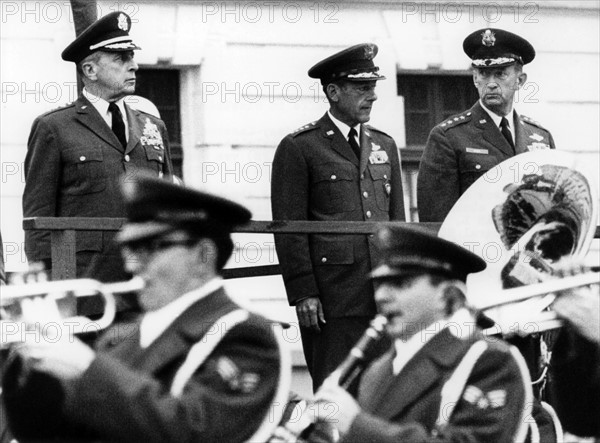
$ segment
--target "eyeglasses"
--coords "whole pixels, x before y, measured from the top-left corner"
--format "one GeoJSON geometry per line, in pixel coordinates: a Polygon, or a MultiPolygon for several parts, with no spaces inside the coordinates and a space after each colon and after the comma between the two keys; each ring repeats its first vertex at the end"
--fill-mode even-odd
{"type": "Polygon", "coordinates": [[[153,253],[173,247],[178,246],[183,246],[188,247],[197,243],[198,239],[180,239],[178,240],[174,239],[156,238],[154,239],[146,239],[125,244],[124,247],[135,253],[153,253]]]}

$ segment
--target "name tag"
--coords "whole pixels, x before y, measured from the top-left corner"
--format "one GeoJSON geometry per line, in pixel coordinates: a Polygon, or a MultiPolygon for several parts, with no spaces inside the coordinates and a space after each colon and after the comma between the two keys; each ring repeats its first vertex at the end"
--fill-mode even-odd
{"type": "Polygon", "coordinates": [[[467,153],[482,154],[489,154],[489,151],[486,149],[480,149],[467,147],[466,150],[467,153]]]}

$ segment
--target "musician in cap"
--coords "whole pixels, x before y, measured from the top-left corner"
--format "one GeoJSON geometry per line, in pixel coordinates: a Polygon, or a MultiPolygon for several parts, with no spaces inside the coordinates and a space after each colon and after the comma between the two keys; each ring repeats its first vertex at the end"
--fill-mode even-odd
{"type": "MultiPolygon", "coordinates": [[[[92,24],[64,49],[61,59],[74,63],[84,86],[81,94],[75,102],[48,112],[36,118],[31,129],[25,161],[25,187],[23,197],[23,217],[125,217],[125,212],[119,190],[120,181],[123,174],[130,177],[145,169],[157,177],[171,178],[172,170],[168,136],[165,125],[160,119],[130,107],[122,100],[135,92],[137,64],[133,52],[140,49],[129,34],[132,20],[126,13],[117,11],[108,14],[92,24]]],[[[78,231],[75,246],[77,266],[76,277],[87,276],[103,281],[122,281],[126,276],[118,247],[113,245],[113,235],[107,232],[93,231],[78,231]]],[[[43,261],[50,268],[50,233],[42,231],[25,231],[25,249],[29,261],[43,261]]]]}
{"type": "Polygon", "coordinates": [[[526,366],[518,352],[501,341],[485,339],[477,326],[477,320],[469,307],[465,287],[466,275],[485,269],[485,261],[462,247],[418,229],[401,226],[388,226],[380,229],[376,237],[384,258],[371,275],[376,287],[375,297],[379,313],[387,318],[385,333],[394,341],[388,352],[369,366],[361,379],[357,400],[330,380],[326,380],[316,395],[317,404],[314,408],[320,420],[331,422],[338,430],[344,442],[453,441],[483,441],[508,442],[523,441],[527,428],[527,419],[532,395],[526,366]]]}
{"type": "Polygon", "coordinates": [[[286,379],[274,325],[240,307],[226,294],[219,274],[233,251],[230,230],[249,221],[251,214],[245,207],[226,199],[180,186],[152,177],[142,177],[132,183],[125,179],[125,203],[128,219],[119,236],[128,269],[146,283],[138,298],[145,312],[135,325],[117,325],[101,338],[97,350],[92,350],[75,337],[64,335],[50,340],[42,323],[41,340],[27,341],[17,348],[3,381],[4,398],[13,433],[20,440],[173,442],[190,441],[223,442],[264,440],[279,419],[273,408],[285,401],[288,390],[280,386],[286,379]]]}
{"type": "Polygon", "coordinates": [[[470,109],[446,119],[432,129],[421,159],[418,177],[417,196],[420,222],[442,222],[459,197],[480,177],[502,161],[524,152],[555,148],[552,134],[539,123],[517,112],[513,105],[515,95],[528,79],[523,67],[534,59],[535,51],[532,45],[522,37],[501,29],[487,28],[474,31],[463,42],[464,53],[470,58],[474,84],[478,91],[479,99],[470,109]]]}
{"type": "MultiPolygon", "coordinates": [[[[315,64],[308,72],[309,77],[319,80],[329,103],[329,109],[320,119],[304,125],[283,139],[276,150],[272,168],[271,205],[274,220],[362,221],[404,220],[403,195],[398,151],[394,140],[384,132],[367,124],[377,96],[375,90],[377,82],[385,79],[373,61],[379,50],[376,44],[366,43],[347,48],[315,64]]],[[[375,250],[371,239],[365,235],[276,235],[275,243],[289,303],[295,307],[299,322],[305,358],[316,389],[328,374],[333,371],[368,325],[375,312],[372,285],[366,278],[374,259],[375,250]]]]}

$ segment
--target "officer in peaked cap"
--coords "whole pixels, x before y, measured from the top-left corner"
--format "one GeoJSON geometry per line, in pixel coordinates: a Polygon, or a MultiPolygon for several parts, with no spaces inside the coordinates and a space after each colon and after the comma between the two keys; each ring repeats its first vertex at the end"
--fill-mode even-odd
{"type": "Polygon", "coordinates": [[[378,73],[379,67],[375,66],[373,60],[378,52],[378,46],[369,42],[364,44],[359,44],[343,50],[315,64],[308,72],[309,77],[313,78],[320,79],[323,86],[334,81],[343,80],[359,82],[363,81],[384,80],[386,77],[378,73]]]}
{"type": "Polygon", "coordinates": [[[387,280],[400,279],[424,273],[442,275],[449,279],[457,279],[465,283],[468,274],[479,272],[485,269],[486,263],[483,259],[464,248],[454,243],[431,234],[423,229],[415,227],[390,226],[379,229],[377,237],[378,246],[381,252],[381,260],[379,265],[371,274],[371,278],[375,280],[387,280]]]}
{"type": "Polygon", "coordinates": [[[62,60],[78,63],[89,55],[96,51],[115,52],[122,52],[141,49],[134,43],[129,35],[129,31],[131,28],[131,18],[124,12],[117,11],[108,14],[92,24],[73,41],[62,53],[62,60]]]}
{"type": "MultiPolygon", "coordinates": [[[[394,141],[388,134],[367,124],[377,96],[375,92],[377,81],[384,79],[374,61],[379,48],[373,43],[364,43],[347,48],[315,64],[307,73],[312,78],[319,79],[329,104],[329,109],[319,120],[306,124],[287,136],[280,142],[273,161],[271,201],[274,220],[367,221],[404,220],[403,190],[398,150],[394,141]]],[[[304,353],[315,389],[337,367],[367,327],[375,312],[372,284],[367,277],[376,253],[372,240],[366,236],[310,235],[276,235],[275,242],[289,303],[295,307],[301,329],[304,353]]]]}
{"type": "Polygon", "coordinates": [[[530,63],[535,57],[535,51],[532,45],[525,39],[513,33],[500,29],[489,28],[476,31],[466,37],[463,43],[463,50],[472,60],[472,67],[476,68],[497,67],[508,66],[517,63],[524,65],[530,63]]]}
{"type": "Polygon", "coordinates": [[[552,134],[539,123],[526,116],[519,115],[513,105],[515,94],[527,81],[527,76],[522,67],[535,59],[535,50],[527,40],[513,33],[498,28],[484,28],[473,32],[466,37],[463,43],[464,52],[471,60],[474,84],[478,91],[479,99],[470,109],[446,119],[432,129],[420,163],[417,187],[417,199],[419,203],[419,220],[426,222],[442,222],[461,195],[480,177],[499,163],[511,157],[528,151],[555,148],[552,134]]]}
{"type": "Polygon", "coordinates": [[[371,363],[361,377],[357,398],[353,397],[333,380],[326,380],[315,396],[315,401],[338,405],[334,414],[316,411],[317,421],[333,422],[343,441],[375,441],[379,442],[453,440],[466,439],[472,441],[521,441],[527,429],[520,412],[529,412],[531,393],[530,381],[521,357],[501,340],[488,341],[476,326],[476,320],[467,305],[464,284],[467,274],[484,270],[485,262],[464,248],[421,230],[399,225],[385,225],[377,232],[376,241],[382,253],[380,264],[370,275],[376,284],[375,297],[379,314],[386,318],[385,335],[391,339],[391,345],[383,356],[371,363]]]}
{"type": "MultiPolygon", "coordinates": [[[[108,14],[87,27],[62,53],[63,60],[75,63],[83,88],[76,101],[41,115],[33,122],[25,164],[26,183],[23,198],[23,210],[26,217],[124,217],[125,213],[120,193],[121,175],[131,176],[141,171],[152,171],[154,176],[171,180],[173,173],[168,136],[165,123],[155,116],[129,106],[125,101],[126,96],[135,94],[137,65],[134,52],[139,48],[130,37],[131,19],[125,12],[116,11],[108,14]]],[[[129,277],[124,270],[120,252],[110,232],[78,231],[76,245],[76,273],[70,277],[88,277],[104,282],[125,280],[129,277]]],[[[28,260],[45,262],[47,269],[51,267],[50,232],[28,231],[25,235],[25,247],[28,260]]],[[[91,306],[82,306],[82,314],[95,314],[98,308],[91,306]]],[[[78,302],[83,305],[90,305],[90,300],[78,302]]]]}
{"type": "Polygon", "coordinates": [[[236,226],[245,224],[251,219],[251,213],[244,207],[227,199],[162,180],[158,180],[145,174],[141,174],[135,181],[123,183],[123,192],[128,223],[124,225],[117,239],[119,243],[127,248],[148,244],[177,232],[191,242],[201,238],[211,238],[218,242],[219,251],[218,270],[222,268],[229,257],[233,247],[230,237],[231,230],[236,226]]]}
{"type": "Polygon", "coordinates": [[[146,284],[138,296],[144,312],[129,333],[121,324],[108,331],[93,350],[74,337],[57,344],[56,339],[23,344],[6,374],[3,393],[11,426],[20,441],[153,441],[158,434],[161,441],[266,441],[281,417],[288,391],[288,373],[272,324],[262,317],[248,312],[227,295],[219,272],[233,249],[229,235],[233,227],[247,222],[251,215],[245,207],[223,198],[142,175],[123,185],[128,222],[119,236],[129,269],[146,284]]]}

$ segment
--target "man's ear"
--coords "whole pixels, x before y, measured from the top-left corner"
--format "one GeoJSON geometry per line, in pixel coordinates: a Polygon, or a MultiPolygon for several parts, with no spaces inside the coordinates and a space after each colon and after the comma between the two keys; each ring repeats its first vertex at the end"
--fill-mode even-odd
{"type": "Polygon", "coordinates": [[[216,243],[212,239],[208,238],[202,238],[196,246],[197,248],[198,259],[200,263],[211,266],[216,268],[216,264],[218,257],[218,249],[216,243]]]}
{"type": "Polygon", "coordinates": [[[442,292],[442,298],[445,304],[445,312],[446,316],[451,316],[459,309],[466,306],[466,292],[467,294],[466,286],[461,280],[452,280],[443,283],[440,288],[442,292]]]}
{"type": "Polygon", "coordinates": [[[90,80],[95,81],[97,78],[97,74],[98,68],[96,63],[92,61],[87,61],[81,64],[81,70],[84,76],[90,80]]]}
{"type": "Polygon", "coordinates": [[[339,101],[339,97],[340,87],[337,85],[333,83],[329,83],[326,87],[326,92],[328,97],[330,101],[334,102],[338,102],[339,101]]]}
{"type": "Polygon", "coordinates": [[[524,72],[522,72],[517,78],[517,89],[519,89],[526,83],[527,79],[527,74],[524,72]]]}

